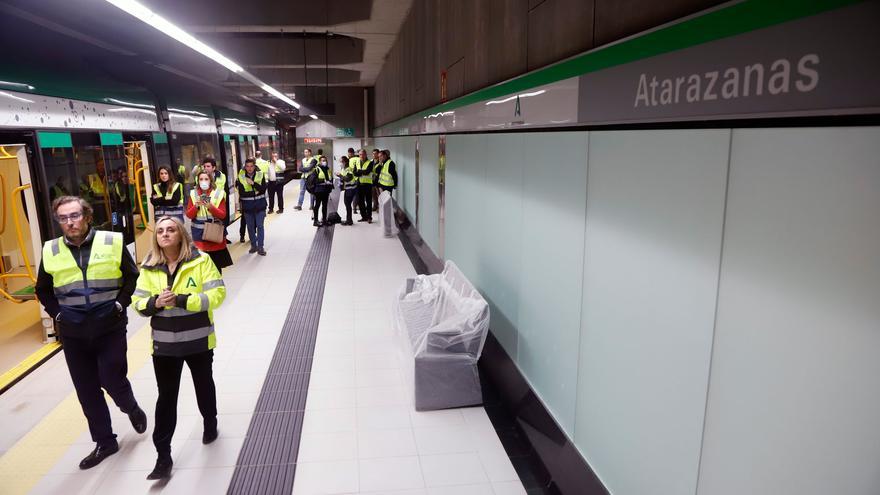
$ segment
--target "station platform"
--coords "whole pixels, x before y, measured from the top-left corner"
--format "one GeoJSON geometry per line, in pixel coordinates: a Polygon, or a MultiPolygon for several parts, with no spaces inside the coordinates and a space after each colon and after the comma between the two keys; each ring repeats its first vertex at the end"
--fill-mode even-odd
{"type": "Polygon", "coordinates": [[[136,434],[125,415],[109,402],[120,451],[89,471],[80,470],[77,463],[94,448],[61,352],[0,397],[0,490],[3,494],[194,493],[282,493],[281,487],[292,485],[292,494],[347,493],[418,494],[525,494],[525,490],[483,407],[427,412],[414,411],[411,381],[402,373],[401,358],[391,324],[391,300],[405,279],[416,274],[398,238],[384,238],[377,223],[314,229],[309,210],[295,211],[296,187],[287,187],[285,214],[266,217],[266,257],[246,253],[248,246],[237,242],[236,228],[229,228],[234,265],[223,272],[228,297],[215,315],[217,338],[213,371],[218,395],[219,439],[209,445],[201,445],[201,423],[188,370],[184,367],[173,447],[174,471],[166,483],[145,480],[157,457],[150,437],[157,392],[150,356],[150,322],[129,309],[129,375],[138,401],[151,420],[146,433],[136,434]],[[314,350],[287,360],[283,353],[292,348],[314,350]],[[292,385],[297,378],[308,387],[292,385]]]}

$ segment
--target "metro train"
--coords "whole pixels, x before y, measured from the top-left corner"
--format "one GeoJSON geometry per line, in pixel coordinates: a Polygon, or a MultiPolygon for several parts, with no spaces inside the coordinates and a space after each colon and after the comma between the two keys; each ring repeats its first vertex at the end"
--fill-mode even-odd
{"type": "MultiPolygon", "coordinates": [[[[62,195],[77,195],[88,199],[94,208],[94,227],[123,233],[125,242],[137,261],[142,259],[150,245],[149,235],[152,206],[148,200],[159,165],[166,165],[191,183],[194,168],[208,155],[215,156],[227,177],[236,177],[241,164],[259,149],[267,159],[273,151],[281,151],[281,135],[274,121],[221,108],[181,105],[157,110],[153,105],[108,98],[105,104],[16,92],[0,87],[0,257],[0,392],[22,377],[21,368],[34,367],[58,350],[53,322],[34,299],[33,288],[43,242],[59,236],[61,231],[51,217],[51,200],[62,195]]],[[[235,192],[234,187],[230,191],[230,218],[237,218],[235,192]]]]}

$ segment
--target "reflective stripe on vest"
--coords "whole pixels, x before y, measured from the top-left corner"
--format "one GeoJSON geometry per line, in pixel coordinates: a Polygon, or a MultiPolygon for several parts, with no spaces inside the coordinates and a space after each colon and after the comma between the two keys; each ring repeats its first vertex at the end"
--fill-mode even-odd
{"type": "Polygon", "coordinates": [[[358,187],[358,182],[357,178],[353,174],[353,169],[350,167],[342,171],[343,185],[344,189],[354,189],[358,187]],[[343,180],[351,176],[351,181],[350,179],[347,183],[343,180]]]}
{"type": "MultiPolygon", "coordinates": [[[[362,172],[368,170],[372,164],[372,160],[368,160],[362,163],[360,161],[357,165],[356,169],[362,172]]],[[[357,178],[361,184],[373,184],[372,174],[365,174],[367,175],[362,175],[357,178]]]]}
{"type": "Polygon", "coordinates": [[[390,173],[390,166],[391,160],[389,159],[384,163],[380,172],[378,181],[381,186],[391,187],[395,185],[392,175],[390,173]]]}
{"type": "MultiPolygon", "coordinates": [[[[256,192],[252,185],[248,184],[245,170],[243,168],[239,173],[239,181],[242,185],[245,193],[256,192]]],[[[265,198],[265,193],[259,193],[252,196],[243,196],[239,199],[242,201],[257,201],[265,198]]],[[[264,175],[261,171],[257,171],[254,176],[253,181],[256,183],[262,183],[264,175]]]]}
{"type": "Polygon", "coordinates": [[[59,238],[46,242],[43,247],[42,256],[44,270],[52,276],[54,292],[63,310],[82,314],[103,309],[114,304],[123,282],[122,272],[120,268],[124,246],[122,233],[99,231],[95,231],[91,246],[89,260],[84,279],[83,272],[63,238],[59,238]]]}
{"type": "MultiPolygon", "coordinates": [[[[156,219],[158,219],[164,216],[176,217],[183,220],[184,211],[183,200],[183,194],[180,194],[179,205],[169,206],[158,206],[154,207],[154,215],[156,219]]],[[[181,184],[176,182],[174,186],[170,191],[166,188],[166,192],[164,195],[164,200],[171,200],[174,194],[178,189],[182,188],[181,184]]],[[[160,184],[154,184],[153,186],[156,196],[163,196],[160,188],[160,184]]]]}

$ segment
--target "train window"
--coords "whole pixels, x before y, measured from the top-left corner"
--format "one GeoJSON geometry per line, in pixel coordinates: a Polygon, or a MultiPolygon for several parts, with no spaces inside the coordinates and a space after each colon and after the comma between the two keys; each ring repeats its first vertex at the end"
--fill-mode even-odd
{"type": "Polygon", "coordinates": [[[171,144],[173,155],[175,159],[175,170],[179,170],[182,165],[185,173],[184,181],[192,181],[196,170],[202,159],[208,156],[219,157],[219,150],[216,134],[172,134],[171,144]]]}

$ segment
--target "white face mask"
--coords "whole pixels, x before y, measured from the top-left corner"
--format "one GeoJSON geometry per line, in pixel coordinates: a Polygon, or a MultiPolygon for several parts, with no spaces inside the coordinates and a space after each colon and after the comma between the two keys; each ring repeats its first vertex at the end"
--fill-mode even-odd
{"type": "Polygon", "coordinates": [[[200,187],[201,189],[206,191],[208,190],[210,186],[210,182],[208,181],[200,181],[200,187]]]}

